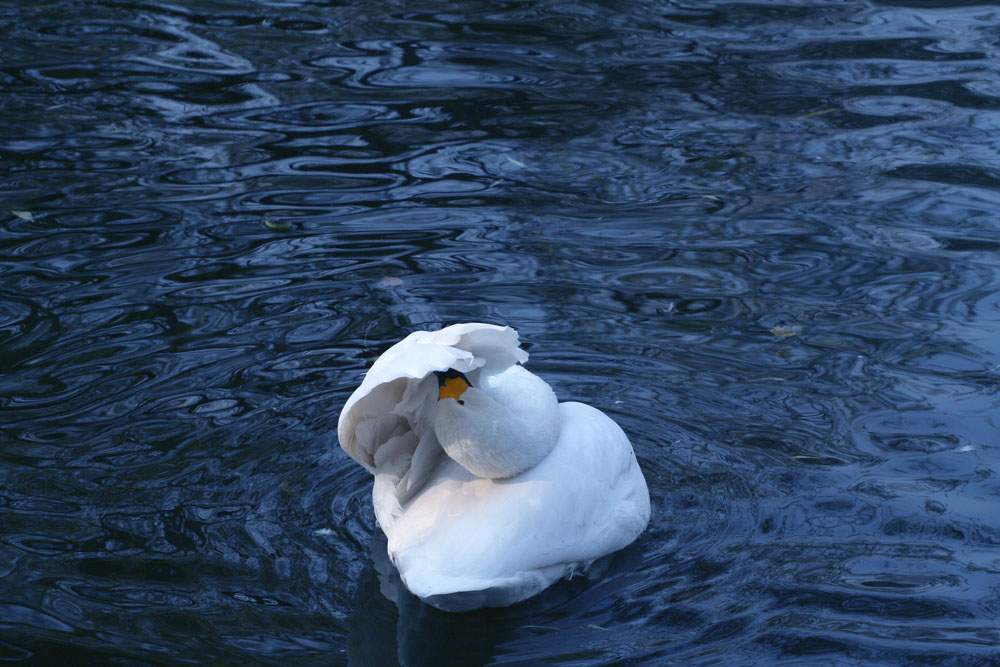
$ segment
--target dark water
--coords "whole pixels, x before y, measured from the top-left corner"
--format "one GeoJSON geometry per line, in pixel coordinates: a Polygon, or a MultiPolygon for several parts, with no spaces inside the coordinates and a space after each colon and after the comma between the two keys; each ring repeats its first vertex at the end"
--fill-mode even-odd
{"type": "Polygon", "coordinates": [[[199,664],[407,664],[541,662],[548,664],[998,664],[1000,652],[1000,5],[922,0],[738,2],[181,2],[24,0],[0,8],[0,658],[44,663],[199,664]],[[643,537],[591,579],[575,578],[516,608],[454,616],[424,607],[394,587],[375,534],[368,475],[339,450],[334,432],[339,409],[372,358],[410,330],[469,320],[507,323],[519,329],[538,371],[563,398],[587,401],[611,413],[630,434],[651,487],[655,516],[643,537]]]}

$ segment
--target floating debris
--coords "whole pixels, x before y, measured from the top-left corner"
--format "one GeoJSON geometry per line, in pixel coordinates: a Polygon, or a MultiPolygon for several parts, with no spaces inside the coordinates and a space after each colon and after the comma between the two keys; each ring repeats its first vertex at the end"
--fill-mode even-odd
{"type": "Polygon", "coordinates": [[[284,221],[278,221],[272,220],[269,216],[265,215],[264,218],[264,225],[269,229],[275,231],[289,231],[292,227],[291,223],[284,221]]]}
{"type": "Polygon", "coordinates": [[[796,117],[794,120],[798,121],[805,120],[830,114],[841,110],[837,107],[828,108],[809,113],[796,117]]]}
{"type": "Polygon", "coordinates": [[[12,210],[9,212],[21,219],[28,221],[34,221],[34,215],[30,211],[20,210],[12,210]]]}
{"type": "Polygon", "coordinates": [[[386,276],[379,279],[378,286],[382,288],[390,288],[397,287],[403,284],[404,281],[400,278],[395,276],[386,276]]]}
{"type": "Polygon", "coordinates": [[[937,501],[933,500],[925,500],[925,510],[937,514],[942,514],[946,511],[946,507],[941,503],[937,501]]]}
{"type": "Polygon", "coordinates": [[[802,327],[799,325],[777,325],[769,331],[774,335],[778,337],[786,338],[795,336],[802,331],[802,327]]]}

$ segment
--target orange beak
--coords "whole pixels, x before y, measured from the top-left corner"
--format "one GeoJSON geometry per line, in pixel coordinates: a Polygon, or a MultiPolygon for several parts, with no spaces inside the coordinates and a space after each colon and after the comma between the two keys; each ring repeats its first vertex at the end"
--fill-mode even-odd
{"type": "Polygon", "coordinates": [[[457,376],[444,378],[439,387],[439,393],[438,400],[449,398],[459,401],[462,394],[470,385],[464,377],[465,376],[457,376]]]}

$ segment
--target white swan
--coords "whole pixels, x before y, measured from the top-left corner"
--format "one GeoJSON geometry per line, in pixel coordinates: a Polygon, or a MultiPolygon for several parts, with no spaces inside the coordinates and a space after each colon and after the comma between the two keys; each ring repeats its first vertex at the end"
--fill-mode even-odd
{"type": "Polygon", "coordinates": [[[607,416],[584,403],[559,403],[548,384],[519,365],[528,359],[513,328],[469,322],[411,334],[382,354],[345,404],[338,423],[339,441],[346,452],[374,475],[373,501],[376,518],[388,540],[388,554],[408,589],[427,603],[448,611],[509,605],[534,595],[560,579],[586,568],[596,559],[629,545],[646,528],[651,510],[647,486],[625,433],[607,416]]]}

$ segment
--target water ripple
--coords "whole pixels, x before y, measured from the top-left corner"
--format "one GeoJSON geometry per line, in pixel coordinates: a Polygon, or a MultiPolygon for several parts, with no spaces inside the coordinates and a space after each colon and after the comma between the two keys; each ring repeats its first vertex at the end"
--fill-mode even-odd
{"type": "Polygon", "coordinates": [[[535,5],[471,1],[458,10],[396,3],[328,5],[215,1],[198,8],[113,2],[40,4],[0,10],[9,25],[0,59],[6,118],[0,141],[5,206],[0,211],[0,484],[3,657],[44,661],[276,662],[374,658],[421,664],[462,661],[660,662],[995,662],[999,525],[994,516],[1000,374],[997,214],[1000,210],[995,9],[978,3],[674,3],[651,12],[649,3],[535,5]],[[519,329],[535,368],[564,399],[587,401],[612,415],[630,435],[653,492],[654,520],[635,546],[603,563],[600,576],[570,580],[517,607],[456,616],[434,612],[400,590],[385,559],[370,505],[370,478],[336,447],[336,413],[373,358],[408,331],[469,320],[511,323],[519,329]]]}

